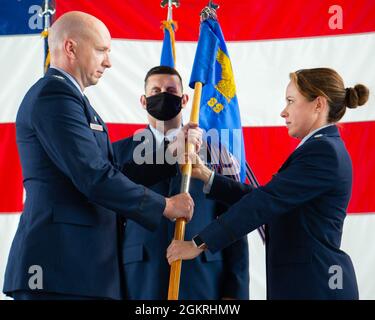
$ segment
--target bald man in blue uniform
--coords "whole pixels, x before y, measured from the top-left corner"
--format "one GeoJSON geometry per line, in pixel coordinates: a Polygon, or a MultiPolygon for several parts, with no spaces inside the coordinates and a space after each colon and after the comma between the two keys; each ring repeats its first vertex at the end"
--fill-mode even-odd
{"type": "Polygon", "coordinates": [[[109,57],[110,45],[110,35],[104,24],[93,16],[79,12],[71,12],[60,17],[53,25],[50,32],[51,67],[45,76],[32,86],[21,103],[16,119],[17,143],[20,156],[26,193],[25,205],[9,255],[3,290],[8,295],[18,299],[123,299],[122,277],[121,220],[126,219],[132,220],[149,230],[156,230],[163,216],[170,218],[185,217],[190,220],[194,203],[187,193],[168,199],[130,180],[133,176],[145,175],[144,184],[153,184],[166,177],[174,176],[178,171],[177,166],[164,165],[143,167],[130,163],[120,169],[115,164],[106,126],[83,93],[84,88],[96,84],[106,68],[111,66],[109,57]]]}

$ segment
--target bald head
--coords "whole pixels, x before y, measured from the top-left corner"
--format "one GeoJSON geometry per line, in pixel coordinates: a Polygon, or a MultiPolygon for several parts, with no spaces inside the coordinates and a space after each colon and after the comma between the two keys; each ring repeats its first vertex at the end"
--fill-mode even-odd
{"type": "Polygon", "coordinates": [[[49,30],[48,42],[51,53],[62,49],[63,42],[67,39],[71,38],[77,40],[86,39],[90,39],[94,33],[101,32],[106,33],[110,36],[109,32],[107,28],[102,21],[91,15],[83,12],[77,11],[72,11],[64,14],[57,19],[53,24],[49,30]]]}
{"type": "Polygon", "coordinates": [[[86,13],[75,11],[64,14],[55,21],[49,31],[48,41],[51,55],[51,66],[60,68],[67,72],[75,78],[79,84],[82,90],[88,86],[96,84],[106,68],[112,67],[109,57],[111,37],[109,32],[105,24],[95,17],[86,13]]]}

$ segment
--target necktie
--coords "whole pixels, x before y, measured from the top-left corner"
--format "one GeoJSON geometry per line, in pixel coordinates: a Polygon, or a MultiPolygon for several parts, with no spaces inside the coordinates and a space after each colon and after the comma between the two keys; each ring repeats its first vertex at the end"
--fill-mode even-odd
{"type": "Polygon", "coordinates": [[[170,142],[166,137],[163,139],[163,145],[165,151],[167,149],[170,142]]]}

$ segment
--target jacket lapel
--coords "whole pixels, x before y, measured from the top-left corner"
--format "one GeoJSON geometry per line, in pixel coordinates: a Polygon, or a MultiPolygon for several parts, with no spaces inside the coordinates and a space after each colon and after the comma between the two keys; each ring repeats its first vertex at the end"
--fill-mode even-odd
{"type": "MultiPolygon", "coordinates": [[[[340,135],[338,129],[336,125],[332,125],[324,128],[318,131],[306,140],[304,144],[308,143],[313,140],[316,139],[320,138],[324,136],[333,137],[340,137],[340,135]]],[[[300,150],[301,146],[293,151],[287,159],[283,164],[278,171],[279,172],[283,170],[291,161],[300,150]]]]}
{"type": "Polygon", "coordinates": [[[97,125],[102,127],[107,136],[107,141],[108,155],[112,164],[114,159],[113,153],[113,149],[109,139],[108,128],[104,122],[91,105],[87,97],[82,95],[82,94],[78,89],[72,82],[71,80],[58,70],[53,68],[49,68],[46,73],[44,77],[55,77],[65,81],[72,89],[80,99],[82,102],[82,104],[88,123],[91,129],[91,125],[97,125]]]}
{"type": "Polygon", "coordinates": [[[84,95],[84,100],[86,115],[88,119],[90,125],[92,124],[96,125],[96,124],[101,126],[106,134],[107,138],[107,142],[108,154],[109,157],[111,162],[113,163],[114,159],[114,157],[112,145],[109,139],[109,136],[108,129],[105,123],[101,118],[96,112],[94,108],[91,105],[87,97],[85,96],[84,95]]]}

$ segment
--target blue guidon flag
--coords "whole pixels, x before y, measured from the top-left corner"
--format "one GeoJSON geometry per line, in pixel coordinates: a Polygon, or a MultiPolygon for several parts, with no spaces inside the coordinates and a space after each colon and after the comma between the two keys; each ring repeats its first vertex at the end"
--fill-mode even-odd
{"type": "Polygon", "coordinates": [[[213,144],[218,142],[218,145],[225,147],[233,158],[226,161],[228,165],[234,160],[238,164],[237,168],[234,172],[239,176],[239,180],[244,182],[246,175],[246,162],[244,145],[240,114],[236,93],[236,89],[232,67],[225,41],[218,20],[209,18],[201,22],[199,39],[192,72],[189,84],[191,88],[194,88],[195,82],[202,82],[203,86],[201,100],[199,124],[201,128],[206,130],[208,139],[213,144]],[[212,140],[214,135],[215,141],[212,140]],[[217,135],[214,134],[215,130],[217,135]]]}
{"type": "Polygon", "coordinates": [[[164,31],[164,36],[162,49],[161,56],[161,60],[160,65],[163,66],[168,66],[172,68],[175,68],[176,63],[175,44],[175,32],[177,29],[177,22],[172,20],[162,21],[162,25],[161,27],[164,31]]]}

